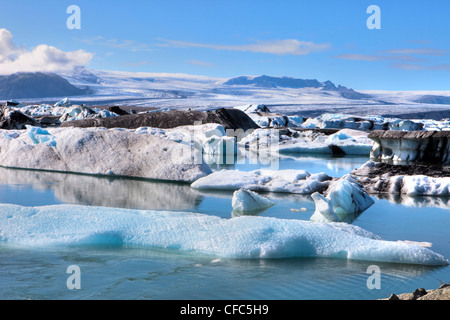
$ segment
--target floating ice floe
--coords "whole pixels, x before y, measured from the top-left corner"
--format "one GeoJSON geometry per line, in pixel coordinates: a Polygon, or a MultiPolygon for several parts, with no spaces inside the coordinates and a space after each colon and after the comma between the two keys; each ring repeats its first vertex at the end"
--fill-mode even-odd
{"type": "Polygon", "coordinates": [[[309,220],[317,222],[350,222],[354,220],[356,216],[366,210],[375,203],[374,201],[354,179],[351,176],[347,175],[342,178],[332,183],[326,192],[326,197],[325,197],[315,192],[312,196],[316,206],[315,212],[309,220]]]}
{"type": "Polygon", "coordinates": [[[312,174],[303,170],[270,170],[261,169],[252,171],[226,170],[217,171],[197,180],[191,184],[191,187],[196,189],[227,190],[233,191],[241,189],[246,189],[254,191],[267,192],[281,192],[286,193],[309,194],[316,192],[322,192],[327,189],[332,178],[324,173],[312,174]]]}
{"type": "Polygon", "coordinates": [[[246,189],[241,189],[234,192],[232,200],[232,204],[233,212],[242,213],[260,211],[268,208],[274,205],[274,202],[268,199],[263,197],[256,193],[246,189]]]}
{"type": "Polygon", "coordinates": [[[279,153],[284,154],[326,154],[359,155],[369,155],[372,149],[374,142],[367,137],[368,133],[360,131],[347,129],[343,129],[334,134],[327,136],[322,134],[308,137],[303,136],[298,138],[294,138],[282,142],[279,147],[279,153]]]}
{"type": "Polygon", "coordinates": [[[383,240],[378,236],[359,227],[343,223],[316,223],[308,221],[251,216],[244,216],[228,219],[197,213],[135,210],[85,206],[61,205],[38,207],[25,207],[8,204],[0,204],[0,241],[7,245],[44,248],[79,245],[137,246],[178,251],[231,259],[256,259],[302,257],[316,257],[441,266],[448,265],[448,261],[441,255],[427,248],[409,243],[383,240]]]}
{"type": "Polygon", "coordinates": [[[28,127],[28,132],[22,132],[15,138],[0,135],[0,165],[6,167],[90,174],[111,175],[177,181],[191,182],[212,172],[209,166],[203,162],[201,151],[185,145],[151,135],[137,134],[130,130],[120,129],[88,128],[54,128],[46,130],[38,128],[28,127]]]}

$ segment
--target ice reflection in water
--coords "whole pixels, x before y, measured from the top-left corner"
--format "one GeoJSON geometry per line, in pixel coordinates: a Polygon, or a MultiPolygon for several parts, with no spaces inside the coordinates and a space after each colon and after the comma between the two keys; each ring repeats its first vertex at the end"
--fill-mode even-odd
{"type": "Polygon", "coordinates": [[[381,194],[376,196],[376,198],[381,199],[385,199],[391,202],[396,204],[400,204],[404,206],[425,208],[426,207],[433,207],[445,209],[450,209],[450,198],[446,197],[419,196],[412,196],[401,194],[402,195],[396,194],[381,194]]]}
{"type": "MultiPolygon", "coordinates": [[[[165,210],[186,210],[195,209],[202,202],[202,196],[191,189],[189,185],[184,184],[160,182],[131,179],[101,177],[85,175],[14,169],[0,168],[0,185],[14,189],[23,189],[31,186],[32,189],[44,192],[50,200],[52,194],[63,203],[123,208],[165,210]]],[[[10,202],[11,199],[0,199],[0,202],[10,202]]],[[[15,204],[20,204],[21,199],[15,199],[15,204]]]]}

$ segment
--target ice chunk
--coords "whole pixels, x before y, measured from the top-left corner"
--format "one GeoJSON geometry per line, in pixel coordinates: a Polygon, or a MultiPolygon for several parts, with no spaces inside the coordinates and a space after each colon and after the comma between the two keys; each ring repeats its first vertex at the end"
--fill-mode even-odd
{"type": "Polygon", "coordinates": [[[251,105],[237,106],[233,108],[238,109],[243,111],[246,113],[265,112],[270,112],[270,111],[267,106],[263,105],[255,105],[249,104],[251,105]]]}
{"type": "Polygon", "coordinates": [[[341,215],[356,214],[364,211],[374,204],[374,201],[363,189],[350,175],[346,175],[337,181],[332,183],[326,192],[327,194],[327,198],[331,200],[334,210],[338,216],[341,215]]]}
{"type": "Polygon", "coordinates": [[[60,101],[55,104],[54,103],[54,107],[70,107],[72,104],[69,100],[68,98],[64,98],[64,99],[60,101]]]}
{"type": "Polygon", "coordinates": [[[338,217],[336,215],[334,211],[330,200],[327,199],[322,195],[316,192],[311,195],[315,203],[316,209],[314,213],[311,217],[310,220],[316,222],[338,222],[340,221],[338,217]]]}
{"type": "Polygon", "coordinates": [[[244,213],[247,212],[258,211],[269,208],[275,204],[268,199],[261,196],[256,193],[246,189],[241,189],[236,191],[235,191],[233,195],[232,202],[233,211],[244,213]]]}
{"type": "Polygon", "coordinates": [[[303,170],[265,170],[261,169],[248,172],[236,170],[225,170],[217,171],[192,183],[191,187],[198,189],[229,190],[233,191],[244,188],[254,191],[269,192],[279,192],[305,194],[311,194],[317,191],[322,192],[328,188],[329,183],[332,178],[324,174],[312,176],[307,172],[303,170]]]}
{"type": "Polygon", "coordinates": [[[300,127],[302,124],[304,120],[303,117],[295,115],[291,116],[287,116],[288,120],[288,126],[291,127],[300,127]]]}
{"type": "Polygon", "coordinates": [[[375,203],[374,201],[350,175],[347,175],[332,183],[326,192],[326,198],[321,195],[316,193],[312,195],[316,205],[316,211],[310,219],[317,222],[334,222],[338,221],[345,222],[350,222],[354,220],[356,216],[366,210],[375,203]]]}
{"type": "Polygon", "coordinates": [[[249,259],[299,257],[318,257],[430,265],[447,265],[448,261],[440,254],[417,245],[394,241],[384,241],[377,236],[363,229],[353,225],[340,223],[317,223],[300,220],[253,216],[244,216],[228,219],[196,213],[135,210],[84,206],[62,205],[39,207],[25,207],[7,204],[0,204],[0,241],[7,244],[42,248],[81,245],[95,245],[99,244],[117,246],[126,245],[211,255],[218,258],[249,259]]]}
{"type": "Polygon", "coordinates": [[[450,177],[430,177],[423,175],[415,175],[413,176],[399,176],[402,178],[401,187],[401,193],[412,196],[450,196],[450,177]]]}
{"type": "Polygon", "coordinates": [[[347,134],[343,132],[340,131],[336,133],[329,136],[325,141],[325,143],[329,144],[333,144],[343,140],[350,139],[352,139],[352,137],[347,134]]]}

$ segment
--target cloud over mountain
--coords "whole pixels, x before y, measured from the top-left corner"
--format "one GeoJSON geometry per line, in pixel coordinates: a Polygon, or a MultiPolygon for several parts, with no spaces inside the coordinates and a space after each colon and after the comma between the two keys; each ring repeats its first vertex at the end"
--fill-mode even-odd
{"type": "Polygon", "coordinates": [[[2,28],[0,31],[0,75],[6,75],[18,72],[68,72],[79,66],[87,66],[93,57],[93,54],[82,50],[67,52],[61,50],[55,47],[44,44],[41,44],[30,50],[23,47],[19,47],[14,44],[12,35],[9,30],[2,28]]]}

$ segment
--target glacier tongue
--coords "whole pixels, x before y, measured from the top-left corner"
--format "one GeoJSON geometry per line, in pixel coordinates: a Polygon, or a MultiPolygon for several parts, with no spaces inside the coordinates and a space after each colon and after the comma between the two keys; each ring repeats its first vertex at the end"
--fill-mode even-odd
{"type": "Polygon", "coordinates": [[[236,259],[248,259],[298,257],[320,257],[430,265],[448,265],[443,256],[423,247],[403,242],[381,240],[375,235],[356,226],[344,223],[317,223],[306,221],[265,217],[245,216],[228,219],[208,215],[182,212],[150,211],[83,206],[62,205],[39,207],[25,207],[7,204],[0,204],[0,241],[13,245],[19,245],[31,247],[54,247],[72,245],[94,245],[99,244],[119,246],[138,246],[169,249],[236,259]]]}

